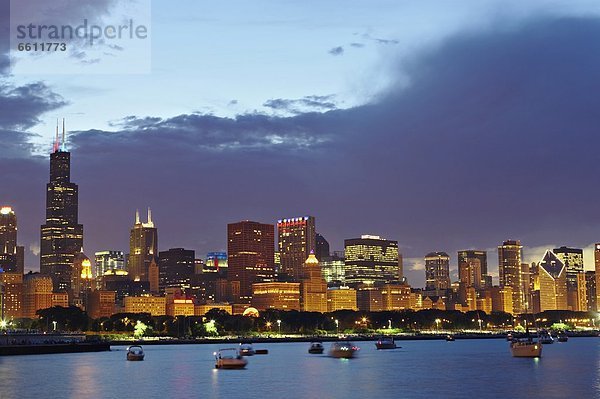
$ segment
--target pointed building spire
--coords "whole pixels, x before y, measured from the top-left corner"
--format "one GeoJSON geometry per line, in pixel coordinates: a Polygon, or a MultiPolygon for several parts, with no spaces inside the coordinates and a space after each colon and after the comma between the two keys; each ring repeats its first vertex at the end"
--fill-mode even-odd
{"type": "Polygon", "coordinates": [[[148,207],[148,213],[147,220],[148,218],[147,222],[148,224],[152,224],[152,216],[150,207],[148,207]]]}
{"type": "Polygon", "coordinates": [[[135,218],[135,224],[140,224],[140,219],[139,210],[136,209],[135,218]]]}

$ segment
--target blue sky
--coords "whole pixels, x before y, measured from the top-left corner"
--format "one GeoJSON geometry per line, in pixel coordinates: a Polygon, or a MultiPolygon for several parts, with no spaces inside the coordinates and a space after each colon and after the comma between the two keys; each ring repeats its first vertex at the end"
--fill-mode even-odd
{"type": "MultiPolygon", "coordinates": [[[[0,200],[18,210],[20,242],[28,248],[27,265],[36,268],[48,165],[46,156],[51,147],[56,118],[66,117],[73,157],[73,178],[81,187],[80,221],[84,224],[86,253],[107,249],[127,250],[128,232],[136,209],[152,205],[159,230],[159,248],[187,247],[200,254],[225,248],[225,223],[246,219],[273,223],[280,218],[311,214],[317,216],[317,230],[329,240],[333,249],[342,249],[344,239],[367,233],[398,240],[405,256],[407,275],[415,286],[423,285],[422,257],[430,251],[447,251],[455,266],[457,249],[487,248],[491,271],[497,271],[495,247],[504,239],[522,239],[527,261],[538,261],[545,249],[560,245],[587,247],[600,239],[600,219],[594,213],[600,189],[591,183],[600,172],[596,154],[600,71],[600,6],[597,2],[519,1],[357,2],[239,1],[207,2],[201,1],[151,2],[151,71],[145,74],[91,74],[84,57],[68,59],[82,71],[78,74],[48,74],[39,58],[39,73],[14,75],[0,58],[0,143],[4,147],[0,160],[7,189],[0,194],[0,200]]],[[[121,13],[114,0],[83,1],[66,8],[67,0],[53,1],[65,23],[76,23],[83,18],[113,18],[121,13]]],[[[587,268],[593,267],[587,250],[587,268]]],[[[35,6],[36,0],[18,3],[35,6]]]]}

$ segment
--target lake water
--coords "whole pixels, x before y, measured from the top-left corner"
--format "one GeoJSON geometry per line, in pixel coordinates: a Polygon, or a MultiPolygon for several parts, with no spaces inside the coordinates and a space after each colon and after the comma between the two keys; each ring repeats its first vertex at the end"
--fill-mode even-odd
{"type": "MultiPolygon", "coordinates": [[[[7,357],[0,358],[0,398],[174,398],[286,398],[539,398],[600,398],[600,338],[571,338],[569,342],[545,345],[542,359],[511,358],[506,340],[400,341],[401,349],[377,351],[373,342],[356,342],[361,349],[355,359],[346,360],[307,354],[309,343],[254,344],[255,349],[268,349],[270,354],[251,356],[246,370],[215,370],[213,352],[219,348],[232,345],[185,345],[145,346],[146,360],[142,362],[126,362],[125,347],[113,347],[111,352],[7,357]]],[[[325,342],[326,351],[330,344],[325,342]]]]}

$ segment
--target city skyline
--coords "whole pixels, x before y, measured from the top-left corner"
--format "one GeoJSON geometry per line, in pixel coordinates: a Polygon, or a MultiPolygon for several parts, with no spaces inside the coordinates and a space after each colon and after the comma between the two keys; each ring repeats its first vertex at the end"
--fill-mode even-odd
{"type": "MultiPolygon", "coordinates": [[[[345,239],[370,234],[397,241],[404,258],[404,273],[414,286],[424,286],[424,254],[442,250],[450,255],[451,280],[458,280],[456,251],[468,249],[488,250],[489,272],[497,278],[498,271],[493,250],[506,239],[521,240],[525,262],[540,261],[545,250],[563,246],[584,248],[586,270],[593,268],[591,244],[600,240],[600,218],[594,211],[600,188],[591,183],[600,173],[595,149],[598,145],[595,82],[600,81],[600,53],[595,39],[600,31],[600,6],[589,2],[523,4],[515,1],[474,6],[466,2],[412,5],[381,2],[378,7],[331,2],[318,12],[284,3],[267,16],[245,5],[228,14],[221,6],[207,11],[207,20],[190,19],[159,1],[153,11],[173,18],[155,19],[152,74],[102,76],[12,75],[2,51],[0,98],[0,164],[6,188],[0,202],[13,207],[19,216],[19,244],[25,246],[25,268],[37,270],[38,225],[44,222],[43,188],[56,117],[67,117],[67,142],[73,153],[73,180],[79,184],[80,222],[86,226],[85,252],[89,255],[101,250],[126,250],[132,212],[150,206],[161,229],[161,249],[184,247],[202,254],[226,249],[225,224],[247,219],[270,224],[284,216],[315,215],[318,231],[329,241],[332,250],[341,250],[345,239]],[[195,54],[183,50],[215,27],[230,52],[205,41],[195,54]],[[169,40],[187,29],[196,34],[183,37],[177,49],[169,49],[169,40]],[[173,51],[189,63],[179,71],[173,62],[173,51]],[[556,190],[560,183],[570,184],[571,190],[556,190]],[[227,36],[225,26],[236,26],[227,36]]],[[[98,1],[90,8],[71,5],[59,22],[75,23],[88,12],[111,16],[113,4],[98,1]]]]}

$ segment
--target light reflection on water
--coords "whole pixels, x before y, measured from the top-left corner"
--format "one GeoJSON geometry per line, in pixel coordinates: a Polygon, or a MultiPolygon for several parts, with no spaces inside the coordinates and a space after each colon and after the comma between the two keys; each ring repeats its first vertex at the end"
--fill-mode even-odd
{"type": "Polygon", "coordinates": [[[215,370],[213,352],[223,345],[193,345],[145,346],[146,360],[142,362],[126,362],[124,347],[114,347],[112,352],[56,355],[22,356],[0,358],[1,398],[112,398],[131,397],[156,398],[184,398],[191,397],[263,399],[269,397],[289,399],[300,398],[337,398],[360,397],[393,398],[494,398],[498,397],[525,398],[537,397],[552,398],[600,398],[600,338],[578,338],[544,347],[542,359],[520,359],[511,357],[505,340],[402,341],[402,349],[377,351],[373,342],[358,342],[361,348],[356,359],[335,359],[322,355],[307,354],[309,343],[255,344],[255,349],[266,348],[270,354],[250,356],[247,370],[215,370]]]}

